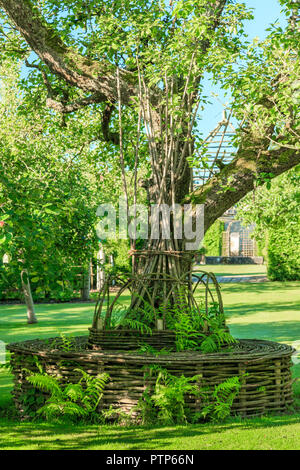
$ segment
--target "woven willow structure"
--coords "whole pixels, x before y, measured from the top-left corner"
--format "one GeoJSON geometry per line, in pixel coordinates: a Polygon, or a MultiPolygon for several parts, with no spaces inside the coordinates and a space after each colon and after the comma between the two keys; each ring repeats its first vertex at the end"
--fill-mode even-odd
{"type": "Polygon", "coordinates": [[[214,274],[198,270],[197,274],[190,271],[183,274],[179,279],[167,274],[153,275],[139,275],[126,274],[125,279],[118,276],[108,277],[100,293],[95,308],[93,321],[89,337],[89,348],[120,349],[136,349],[141,341],[145,342],[158,349],[166,347],[175,349],[175,333],[167,330],[166,313],[172,299],[178,309],[192,309],[200,315],[208,316],[211,305],[213,305],[217,314],[224,315],[224,309],[219,285],[214,274]],[[148,325],[153,329],[153,335],[141,335],[140,331],[129,330],[121,324],[115,329],[111,328],[112,319],[120,313],[118,309],[120,296],[128,290],[130,294],[131,303],[123,314],[124,318],[131,317],[135,318],[136,312],[141,311],[145,306],[145,300],[153,319],[153,324],[148,325]],[[118,291],[111,301],[110,286],[113,281],[120,286],[118,291]],[[155,303],[158,288],[164,295],[159,310],[155,303]],[[143,297],[135,294],[142,293],[143,297]],[[196,290],[199,295],[195,296],[196,290]]]}
{"type": "MultiPolygon", "coordinates": [[[[33,340],[7,345],[12,354],[11,361],[12,371],[14,375],[14,386],[13,395],[16,406],[22,416],[26,415],[24,398],[32,386],[26,379],[26,370],[37,371],[36,358],[46,373],[60,378],[62,383],[76,383],[79,379],[77,367],[93,375],[105,372],[111,377],[105,389],[99,408],[121,408],[123,412],[138,416],[137,405],[146,389],[153,387],[155,378],[149,376],[149,371],[153,365],[159,365],[173,375],[200,376],[198,387],[211,393],[217,385],[232,377],[239,376],[241,381],[241,389],[233,404],[232,413],[246,416],[261,415],[267,412],[285,412],[293,402],[291,368],[291,356],[294,351],[290,346],[267,341],[251,340],[240,340],[233,346],[224,346],[219,352],[206,354],[195,350],[191,351],[176,352],[176,335],[174,331],[167,330],[164,306],[168,306],[168,296],[163,307],[157,310],[151,288],[161,285],[162,291],[174,293],[181,292],[177,307],[191,308],[201,315],[211,313],[209,309],[211,305],[218,307],[212,310],[216,315],[223,314],[223,305],[219,286],[213,274],[202,272],[196,275],[191,272],[176,280],[169,276],[155,278],[147,276],[131,276],[125,280],[115,279],[119,286],[119,290],[111,300],[110,295],[110,278],[104,285],[95,308],[93,324],[88,337],[76,337],[66,346],[62,338],[54,338],[46,340],[33,340]],[[117,307],[120,296],[128,290],[131,294],[131,302],[124,314],[130,316],[132,304],[137,308],[134,292],[141,292],[144,285],[144,298],[148,298],[148,305],[153,311],[153,328],[142,332],[124,327],[120,322],[119,327],[111,328],[113,318],[118,312],[117,307]],[[158,350],[165,348],[169,350],[168,354],[141,353],[140,346],[146,343],[158,350]],[[202,302],[195,295],[195,291],[201,295],[202,287],[202,302]]],[[[187,395],[186,402],[191,411],[200,411],[202,406],[201,398],[187,395]]],[[[209,327],[204,324],[203,333],[210,334],[209,327]]]]}
{"type": "MultiPolygon", "coordinates": [[[[200,374],[199,388],[208,386],[212,388],[229,377],[236,376],[242,377],[242,386],[239,394],[233,404],[232,413],[246,416],[261,415],[267,412],[285,412],[293,402],[292,390],[291,363],[292,348],[286,345],[261,340],[242,340],[231,350],[217,353],[205,354],[194,351],[155,356],[148,354],[141,355],[133,351],[91,351],[87,349],[88,337],[76,337],[71,351],[64,351],[60,337],[47,340],[33,340],[9,345],[8,349],[12,352],[12,365],[15,383],[13,394],[16,406],[20,413],[24,412],[23,397],[31,386],[25,379],[26,375],[25,368],[35,371],[36,367],[32,359],[35,355],[47,373],[61,377],[62,382],[77,382],[79,378],[74,369],[80,367],[91,374],[98,374],[104,371],[110,375],[110,380],[105,389],[103,398],[99,406],[106,408],[110,406],[121,408],[125,413],[134,410],[145,389],[153,384],[146,373],[151,365],[158,364],[173,374],[189,376],[200,374]]],[[[191,410],[197,411],[201,409],[201,400],[194,397],[187,397],[187,403],[191,410]]]]}

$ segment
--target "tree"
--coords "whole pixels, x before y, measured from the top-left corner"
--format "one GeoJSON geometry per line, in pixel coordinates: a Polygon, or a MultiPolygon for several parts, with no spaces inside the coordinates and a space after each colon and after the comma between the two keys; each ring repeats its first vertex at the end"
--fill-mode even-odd
{"type": "Polygon", "coordinates": [[[300,192],[299,187],[300,177],[299,173],[300,167],[298,166],[273,179],[268,185],[260,186],[253,193],[246,196],[238,205],[238,217],[241,218],[246,225],[255,224],[254,236],[260,245],[264,247],[264,254],[267,258],[268,268],[268,277],[272,280],[299,280],[299,251],[300,239],[299,235],[300,217],[300,192]]]}
{"type": "MultiPolygon", "coordinates": [[[[243,4],[232,0],[197,0],[173,1],[168,5],[160,0],[100,1],[64,1],[50,0],[40,3],[29,0],[0,0],[0,4],[11,27],[6,35],[6,53],[26,57],[31,50],[39,59],[26,63],[36,72],[35,80],[44,84],[47,106],[66,117],[89,105],[92,111],[101,113],[102,138],[111,144],[119,158],[127,202],[126,167],[128,163],[128,143],[131,133],[135,132],[136,144],[129,153],[137,164],[141,145],[148,142],[148,158],[152,173],[143,183],[148,192],[149,203],[171,205],[188,203],[205,205],[205,231],[230,207],[251,191],[258,181],[267,181],[296,165],[300,158],[298,139],[299,125],[298,103],[299,97],[299,58],[297,54],[299,35],[297,20],[298,6],[290,0],[280,0],[291,19],[285,32],[275,25],[266,41],[248,46],[244,40],[243,21],[252,17],[243,4]],[[196,158],[201,159],[206,147],[197,134],[197,120],[199,111],[205,106],[206,99],[202,92],[203,75],[207,72],[211,73],[213,79],[232,91],[234,113],[241,123],[236,140],[237,152],[231,163],[225,166],[202,187],[194,191],[191,186],[191,165],[196,158]]],[[[177,278],[190,269],[193,253],[186,250],[187,239],[176,240],[173,229],[168,240],[161,235],[155,240],[149,240],[143,251],[143,274],[166,273],[177,278]]],[[[158,304],[163,296],[161,286],[152,287],[158,304]]],[[[174,289],[169,285],[163,288],[174,289]]]]}
{"type": "MultiPolygon", "coordinates": [[[[1,149],[0,204],[0,253],[10,255],[9,272],[14,271],[14,279],[20,279],[20,283],[27,308],[28,323],[36,323],[31,284],[35,285],[35,292],[44,291],[46,296],[56,287],[65,281],[63,271],[67,271],[71,265],[75,265],[88,263],[94,250],[96,240],[94,227],[96,219],[96,185],[88,171],[86,161],[84,167],[82,163],[74,160],[81,146],[76,133],[76,144],[73,140],[73,134],[65,130],[64,137],[55,135],[57,116],[50,121],[33,106],[26,108],[24,98],[21,94],[17,94],[15,85],[19,78],[19,65],[8,59],[0,68],[1,79],[0,126],[1,149]],[[47,132],[43,133],[43,128],[47,124],[47,132]]],[[[8,271],[1,267],[0,275],[5,277],[8,271]]]]}

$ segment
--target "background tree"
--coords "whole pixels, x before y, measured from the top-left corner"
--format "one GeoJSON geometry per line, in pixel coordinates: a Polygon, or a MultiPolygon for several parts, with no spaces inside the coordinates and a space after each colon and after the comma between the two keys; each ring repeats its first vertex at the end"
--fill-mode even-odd
{"type": "Polygon", "coordinates": [[[13,280],[12,284],[22,288],[27,307],[28,323],[36,323],[31,288],[32,283],[36,297],[43,291],[46,298],[57,291],[66,290],[71,273],[71,266],[88,264],[95,249],[96,236],[94,227],[96,220],[96,183],[92,173],[89,174],[86,162],[78,161],[78,152],[83,150],[77,140],[79,135],[64,130],[64,136],[55,133],[57,126],[57,117],[49,121],[34,105],[34,102],[27,102],[21,94],[16,92],[16,85],[19,79],[19,65],[9,60],[2,64],[0,133],[1,137],[0,216],[1,223],[0,252],[7,255],[10,260],[6,270],[3,265],[1,271],[3,286],[13,280]]]}
{"type": "Polygon", "coordinates": [[[238,215],[246,225],[255,224],[254,236],[258,242],[267,260],[268,268],[268,277],[272,280],[298,280],[300,276],[299,254],[300,238],[299,232],[300,222],[300,169],[298,165],[297,167],[276,178],[266,185],[257,188],[255,192],[246,196],[238,205],[238,215]]]}

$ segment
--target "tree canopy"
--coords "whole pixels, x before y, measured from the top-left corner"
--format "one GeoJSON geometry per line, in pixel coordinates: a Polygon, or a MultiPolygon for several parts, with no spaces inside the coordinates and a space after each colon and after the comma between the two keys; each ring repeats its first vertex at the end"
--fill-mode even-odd
{"type": "MultiPolygon", "coordinates": [[[[185,190],[179,196],[182,201],[204,202],[206,209],[206,229],[219,216],[255,186],[257,179],[266,181],[299,163],[299,60],[298,53],[299,31],[296,15],[298,8],[295,2],[280,0],[291,22],[285,31],[274,24],[266,40],[249,44],[244,38],[243,21],[252,17],[245,4],[231,0],[198,0],[174,1],[169,4],[162,1],[133,0],[128,2],[118,1],[47,1],[42,4],[29,0],[1,0],[2,16],[2,42],[6,42],[3,54],[14,55],[27,60],[26,65],[33,67],[33,73],[29,75],[29,83],[34,83],[41,98],[49,107],[66,116],[75,114],[85,106],[98,113],[102,129],[101,138],[115,145],[119,144],[118,100],[127,108],[122,117],[122,124],[131,122],[130,128],[123,126],[122,144],[127,145],[128,136],[138,125],[138,106],[146,92],[153,118],[159,120],[159,109],[165,106],[166,96],[173,96],[173,103],[169,102],[168,112],[173,119],[172,135],[182,134],[182,125],[187,125],[183,133],[194,141],[194,148],[201,146],[201,138],[197,138],[196,119],[190,117],[205,105],[206,98],[202,95],[202,80],[204,72],[210,72],[215,80],[232,92],[234,113],[241,123],[236,140],[237,152],[232,162],[224,168],[201,188],[189,193],[185,190]],[[190,110],[182,116],[182,98],[190,100],[190,110]],[[181,113],[181,118],[176,119],[176,114],[181,113]]],[[[199,158],[199,153],[192,150],[190,157],[199,158]]],[[[182,178],[189,177],[182,172],[182,178]]]]}

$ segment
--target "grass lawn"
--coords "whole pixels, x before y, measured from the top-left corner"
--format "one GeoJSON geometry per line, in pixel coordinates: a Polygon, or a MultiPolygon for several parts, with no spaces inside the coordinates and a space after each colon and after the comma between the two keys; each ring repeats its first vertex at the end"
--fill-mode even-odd
{"type": "Polygon", "coordinates": [[[17,423],[2,420],[0,432],[0,449],[33,450],[137,450],[149,449],[154,450],[219,450],[223,449],[232,450],[275,450],[300,449],[300,415],[298,415],[256,419],[240,421],[233,420],[221,425],[213,425],[207,424],[170,427],[158,427],[153,428],[139,427],[98,426],[94,425],[88,426],[58,425],[43,423],[38,424],[24,423],[17,423]]]}
{"type": "MultiPolygon", "coordinates": [[[[167,449],[300,449],[300,413],[283,416],[272,416],[248,420],[232,419],[224,424],[213,424],[147,428],[89,425],[91,426],[55,425],[44,423],[20,423],[0,418],[0,449],[103,449],[114,450],[167,449]]],[[[228,323],[233,335],[240,338],[253,338],[273,340],[290,344],[300,340],[300,282],[280,283],[269,283],[254,284],[240,283],[221,285],[228,323]]],[[[36,307],[39,323],[35,325],[26,325],[24,305],[9,305],[0,307],[0,339],[6,343],[39,337],[43,338],[55,336],[62,332],[66,334],[86,334],[91,322],[93,311],[93,304],[57,304],[51,305],[41,304],[36,307]]],[[[5,408],[10,402],[11,377],[6,373],[0,371],[0,408],[5,408]]],[[[300,363],[293,368],[294,377],[300,377],[300,363]]],[[[300,395],[299,381],[295,386],[296,394],[300,395]]]]}
{"type": "Polygon", "coordinates": [[[250,265],[197,265],[194,267],[195,273],[199,270],[203,270],[205,271],[212,272],[218,276],[227,276],[231,277],[238,276],[265,276],[267,273],[267,265],[256,265],[252,264],[250,265]]]}

